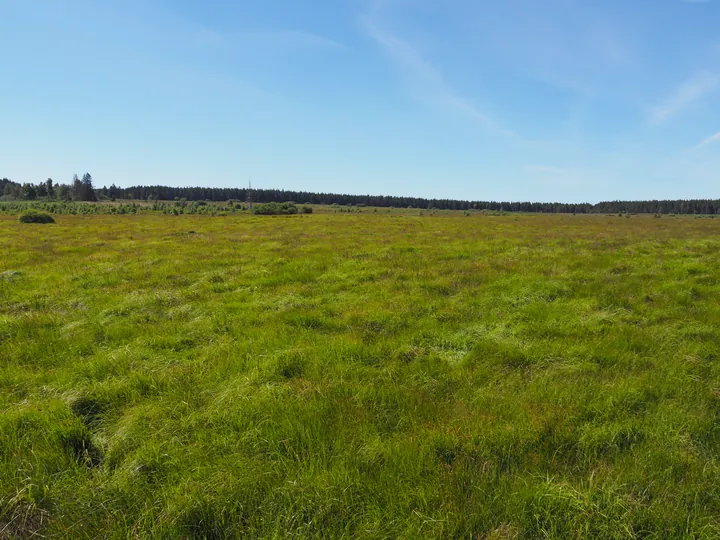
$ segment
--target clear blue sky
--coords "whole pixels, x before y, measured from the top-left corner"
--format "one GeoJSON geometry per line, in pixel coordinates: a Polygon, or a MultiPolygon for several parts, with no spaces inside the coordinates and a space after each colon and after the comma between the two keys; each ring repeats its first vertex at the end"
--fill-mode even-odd
{"type": "Polygon", "coordinates": [[[97,185],[165,184],[170,185],[244,186],[249,176],[256,187],[488,200],[586,201],[657,198],[720,198],[720,1],[644,0],[503,0],[498,2],[463,0],[0,0],[0,175],[19,181],[70,181],[74,173],[92,172],[97,185]]]}

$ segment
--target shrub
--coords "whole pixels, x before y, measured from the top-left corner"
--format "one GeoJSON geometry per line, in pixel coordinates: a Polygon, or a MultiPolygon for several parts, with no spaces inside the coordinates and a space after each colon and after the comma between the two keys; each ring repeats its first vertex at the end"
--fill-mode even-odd
{"type": "Polygon", "coordinates": [[[253,213],[259,215],[286,215],[297,214],[298,210],[294,203],[288,202],[283,203],[269,202],[269,203],[258,205],[253,208],[253,213]]]}
{"type": "Polygon", "coordinates": [[[301,210],[303,214],[312,214],[313,212],[313,208],[309,206],[303,206],[301,210]]]}
{"type": "Polygon", "coordinates": [[[50,214],[32,209],[28,209],[19,216],[19,221],[23,223],[40,223],[44,224],[51,223],[55,223],[54,218],[50,214]]]}

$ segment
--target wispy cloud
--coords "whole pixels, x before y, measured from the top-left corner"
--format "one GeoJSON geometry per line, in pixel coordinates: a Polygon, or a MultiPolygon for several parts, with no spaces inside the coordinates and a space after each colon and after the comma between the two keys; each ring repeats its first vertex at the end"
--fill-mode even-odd
{"type": "Polygon", "coordinates": [[[695,147],[696,148],[700,148],[712,143],[719,142],[720,142],[720,132],[718,132],[706,138],[695,147]]]}
{"type": "Polygon", "coordinates": [[[394,35],[383,30],[372,14],[361,18],[362,25],[368,36],[376,42],[393,60],[401,72],[410,82],[414,91],[424,99],[455,114],[459,114],[467,118],[493,133],[512,138],[523,139],[518,133],[501,125],[479,108],[469,99],[459,95],[452,90],[441,73],[431,62],[426,59],[408,42],[394,35]]]}
{"type": "Polygon", "coordinates": [[[716,90],[720,85],[720,74],[705,71],[697,74],[681,86],[661,105],[652,110],[649,117],[649,121],[654,124],[660,124],[683,109],[704,96],[716,90]]]}

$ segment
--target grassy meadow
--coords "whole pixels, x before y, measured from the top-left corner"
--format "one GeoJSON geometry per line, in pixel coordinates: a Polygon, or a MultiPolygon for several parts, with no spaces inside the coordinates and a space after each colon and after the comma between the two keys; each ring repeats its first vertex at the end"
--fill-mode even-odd
{"type": "Polygon", "coordinates": [[[14,215],[0,215],[0,538],[487,538],[720,538],[720,220],[653,216],[428,214],[415,211],[280,217],[237,215],[55,215],[56,225],[21,224],[14,215]]]}

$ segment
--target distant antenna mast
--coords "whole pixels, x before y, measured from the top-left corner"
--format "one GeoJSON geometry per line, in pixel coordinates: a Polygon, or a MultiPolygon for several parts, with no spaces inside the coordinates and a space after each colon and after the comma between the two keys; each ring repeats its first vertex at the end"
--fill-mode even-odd
{"type": "Polygon", "coordinates": [[[253,204],[252,189],[251,179],[249,176],[249,186],[248,188],[246,200],[249,205],[249,208],[251,212],[252,210],[252,202],[253,204]]]}

